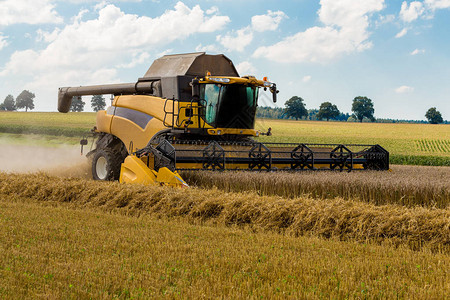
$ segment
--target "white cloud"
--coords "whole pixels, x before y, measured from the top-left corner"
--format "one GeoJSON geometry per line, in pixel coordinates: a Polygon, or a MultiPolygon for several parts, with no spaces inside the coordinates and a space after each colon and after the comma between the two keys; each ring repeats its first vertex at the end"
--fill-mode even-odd
{"type": "MultiPolygon", "coordinates": [[[[255,32],[272,31],[277,29],[282,19],[288,17],[281,11],[272,12],[271,10],[268,10],[266,15],[259,15],[253,16],[251,21],[251,25],[245,27],[238,30],[234,30],[223,35],[219,35],[216,37],[216,41],[226,48],[227,51],[236,51],[241,52],[252,42],[254,33],[255,32]]],[[[201,45],[196,48],[199,49],[208,49],[216,50],[216,47],[212,45],[209,45],[202,48],[201,45]]]]}
{"type": "Polygon", "coordinates": [[[51,0],[4,0],[0,2],[0,26],[6,26],[14,24],[36,24],[59,23],[63,21],[62,17],[54,10],[55,6],[51,0]]]}
{"type": "Polygon", "coordinates": [[[0,50],[1,50],[9,44],[7,40],[8,36],[4,36],[2,32],[0,32],[0,50]]]}
{"type": "Polygon", "coordinates": [[[401,10],[399,15],[401,20],[405,22],[411,22],[415,20],[425,12],[425,9],[422,2],[416,1],[411,2],[408,7],[408,2],[404,1],[401,6],[401,10]]]}
{"type": "Polygon", "coordinates": [[[219,11],[218,7],[216,6],[211,7],[210,9],[206,10],[206,14],[210,15],[211,14],[218,13],[219,11]]]}
{"type": "Polygon", "coordinates": [[[149,60],[148,52],[165,46],[175,40],[185,39],[191,35],[201,32],[212,32],[220,29],[230,21],[228,16],[208,15],[197,5],[191,8],[179,1],[173,9],[167,10],[160,16],[153,18],[124,13],[120,8],[110,4],[99,10],[97,18],[83,21],[79,18],[74,18],[71,23],[51,33],[42,31],[38,31],[38,38],[49,43],[46,48],[39,50],[26,50],[14,52],[0,73],[0,77],[12,74],[29,74],[28,82],[28,88],[37,87],[36,95],[41,91],[54,91],[47,98],[54,94],[59,86],[90,84],[98,84],[118,81],[117,74],[117,68],[126,68],[149,60]]]}
{"type": "Polygon", "coordinates": [[[95,68],[104,65],[110,65],[118,59],[128,58],[134,54],[136,49],[143,50],[167,44],[177,39],[183,39],[196,32],[207,30],[201,28],[206,24],[213,24],[217,26],[209,27],[208,31],[219,30],[230,18],[218,16],[206,17],[200,7],[196,6],[191,9],[179,1],[173,10],[168,10],[162,15],[156,18],[126,14],[114,5],[109,5],[100,10],[98,18],[82,22],[77,19],[71,24],[60,30],[49,33],[40,32],[43,38],[52,41],[47,48],[41,51],[26,50],[17,52],[11,58],[6,67],[10,72],[18,72],[24,70],[10,67],[16,64],[15,60],[19,57],[23,61],[27,61],[29,68],[36,70],[44,70],[50,67],[57,68],[63,66],[70,67],[79,66],[95,68]]]}
{"type": "Polygon", "coordinates": [[[128,63],[119,65],[116,67],[121,68],[133,68],[139,65],[147,63],[149,66],[150,64],[150,54],[147,52],[136,52],[133,56],[132,61],[128,63]]]}
{"type": "Polygon", "coordinates": [[[305,84],[306,83],[310,81],[312,77],[313,76],[307,75],[303,77],[302,80],[305,84]]]}
{"type": "Polygon", "coordinates": [[[408,31],[408,30],[407,28],[403,28],[401,31],[396,34],[395,38],[400,38],[406,35],[408,31]]]}
{"type": "Polygon", "coordinates": [[[215,39],[221,44],[229,51],[237,51],[241,52],[244,51],[245,47],[249,45],[253,39],[253,33],[249,26],[235,31],[230,32],[232,33],[227,33],[225,36],[219,35],[215,39]]]}
{"type": "Polygon", "coordinates": [[[450,0],[424,0],[425,4],[431,9],[433,10],[438,9],[443,9],[450,8],[450,0]]]}
{"type": "Polygon", "coordinates": [[[203,46],[202,44],[199,44],[196,48],[195,50],[198,52],[219,53],[217,52],[221,52],[220,51],[216,46],[217,45],[207,45],[203,46]]]}
{"type": "Polygon", "coordinates": [[[414,91],[414,88],[409,86],[404,85],[402,86],[401,86],[395,89],[395,92],[399,94],[410,93],[414,91]]]}
{"type": "Polygon", "coordinates": [[[241,76],[246,75],[252,75],[256,72],[256,68],[249,62],[248,61],[244,61],[236,65],[236,68],[238,72],[241,76]]]}
{"type": "Polygon", "coordinates": [[[340,1],[330,0],[320,0],[321,6],[318,12],[320,21],[326,26],[318,26],[309,28],[305,31],[294,34],[271,46],[258,48],[253,55],[256,57],[265,57],[271,60],[282,62],[300,62],[304,61],[319,62],[330,60],[342,54],[363,51],[372,47],[372,43],[368,41],[369,35],[368,29],[369,25],[369,16],[373,13],[380,11],[384,8],[384,0],[372,0],[362,1],[344,0],[340,1]]]}
{"type": "Polygon", "coordinates": [[[395,21],[396,17],[395,15],[391,14],[387,15],[382,15],[378,17],[380,18],[376,21],[376,25],[377,27],[382,25],[385,24],[393,23],[395,21]]]}
{"type": "Polygon", "coordinates": [[[415,55],[425,53],[425,50],[423,49],[417,49],[413,50],[410,54],[414,56],[415,55]]]}
{"type": "Polygon", "coordinates": [[[45,41],[46,43],[50,43],[56,40],[57,37],[61,30],[58,28],[57,28],[52,32],[47,32],[40,29],[37,30],[36,35],[37,33],[36,41],[40,42],[41,41],[45,41]]]}
{"type": "Polygon", "coordinates": [[[287,18],[286,14],[282,11],[278,11],[274,12],[270,10],[268,10],[267,14],[263,15],[257,15],[253,16],[251,20],[252,24],[252,29],[255,31],[261,32],[266,31],[273,31],[277,29],[282,19],[287,18]]]}

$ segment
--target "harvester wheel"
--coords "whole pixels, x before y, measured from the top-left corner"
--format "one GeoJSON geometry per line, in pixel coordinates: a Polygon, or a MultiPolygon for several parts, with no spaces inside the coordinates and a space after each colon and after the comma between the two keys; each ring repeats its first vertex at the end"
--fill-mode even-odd
{"type": "Polygon", "coordinates": [[[123,162],[123,158],[121,154],[114,151],[110,149],[100,149],[96,151],[92,161],[92,175],[95,180],[118,180],[120,175],[121,162],[123,162]]]}

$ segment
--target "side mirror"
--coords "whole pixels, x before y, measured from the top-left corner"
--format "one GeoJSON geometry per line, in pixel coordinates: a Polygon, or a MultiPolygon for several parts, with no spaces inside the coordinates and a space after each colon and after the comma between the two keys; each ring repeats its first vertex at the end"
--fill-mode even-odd
{"type": "Polygon", "coordinates": [[[274,83],[270,88],[271,94],[272,92],[273,102],[276,103],[277,99],[277,93],[279,92],[276,88],[276,84],[274,83]]]}
{"type": "Polygon", "coordinates": [[[190,84],[192,87],[192,98],[195,99],[199,99],[200,95],[200,89],[199,80],[196,78],[192,80],[190,84]]]}

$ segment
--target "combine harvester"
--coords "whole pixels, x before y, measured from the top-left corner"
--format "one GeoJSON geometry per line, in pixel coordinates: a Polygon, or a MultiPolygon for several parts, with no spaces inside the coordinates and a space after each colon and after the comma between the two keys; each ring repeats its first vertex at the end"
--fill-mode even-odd
{"type": "MultiPolygon", "coordinates": [[[[111,106],[105,111],[99,111],[93,133],[96,140],[96,147],[86,155],[92,158],[92,178],[99,180],[118,180],[129,183],[158,184],[176,186],[188,186],[176,171],[185,170],[254,170],[263,171],[286,170],[389,170],[389,153],[379,145],[306,144],[302,143],[261,143],[254,140],[261,135],[271,135],[270,129],[265,133],[254,129],[259,89],[270,90],[275,103],[278,91],[275,83],[249,76],[240,77],[232,62],[225,55],[210,55],[202,53],[167,55],[155,60],[144,76],[134,83],[59,88],[58,111],[67,113],[74,96],[111,94],[115,96],[111,106]]],[[[86,145],[88,140],[82,139],[81,144],[86,145]]]]}

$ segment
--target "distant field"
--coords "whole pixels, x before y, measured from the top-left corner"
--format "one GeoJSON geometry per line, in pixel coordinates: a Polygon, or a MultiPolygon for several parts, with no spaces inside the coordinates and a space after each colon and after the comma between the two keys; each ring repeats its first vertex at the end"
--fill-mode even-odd
{"type": "MultiPolygon", "coordinates": [[[[365,123],[304,121],[257,119],[255,128],[265,132],[270,126],[274,135],[270,137],[263,136],[258,139],[264,142],[330,143],[361,144],[379,144],[388,150],[391,156],[391,164],[444,165],[450,166],[450,125],[365,123]]],[[[76,143],[79,138],[95,125],[95,113],[50,113],[0,112],[0,133],[21,134],[40,134],[48,136],[63,136],[73,138],[62,142],[76,143]]]]}
{"type": "Polygon", "coordinates": [[[379,123],[328,122],[280,120],[258,119],[255,127],[265,132],[269,126],[272,130],[273,136],[269,137],[261,137],[260,140],[270,142],[336,143],[351,144],[378,144],[382,146],[390,152],[390,160],[392,164],[431,165],[441,165],[450,166],[450,125],[379,123]]]}
{"type": "Polygon", "coordinates": [[[91,129],[95,124],[95,118],[96,114],[92,112],[85,112],[77,113],[71,112],[67,113],[49,112],[0,112],[0,125],[16,125],[33,126],[40,127],[38,126],[59,127],[91,129]]]}
{"type": "Polygon", "coordinates": [[[363,123],[341,122],[296,121],[286,120],[274,120],[258,119],[256,125],[258,129],[265,129],[272,127],[273,137],[264,137],[261,139],[266,141],[287,142],[299,141],[307,143],[335,143],[358,144],[380,144],[393,154],[414,155],[426,155],[445,156],[450,157],[450,125],[414,124],[384,123],[363,123]]]}
{"type": "Polygon", "coordinates": [[[21,134],[31,134],[57,136],[72,137],[76,137],[77,139],[90,130],[95,124],[95,113],[68,113],[66,114],[54,112],[0,112],[0,133],[21,134]]]}

